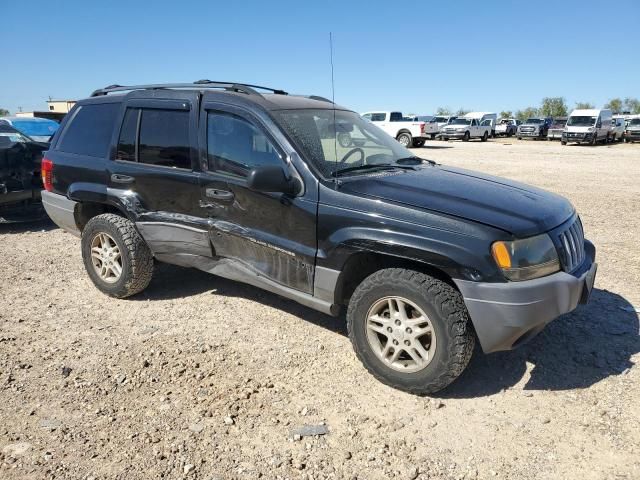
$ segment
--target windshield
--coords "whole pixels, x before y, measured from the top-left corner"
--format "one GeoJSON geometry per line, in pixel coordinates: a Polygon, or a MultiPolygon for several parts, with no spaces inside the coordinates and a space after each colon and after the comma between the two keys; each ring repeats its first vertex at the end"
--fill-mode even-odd
{"type": "Polygon", "coordinates": [[[394,139],[372,123],[368,122],[354,112],[339,110],[311,109],[279,110],[276,114],[285,130],[298,144],[307,158],[311,161],[324,177],[331,177],[337,170],[362,165],[391,165],[399,160],[414,156],[394,139]]]}
{"type": "Polygon", "coordinates": [[[628,125],[631,126],[640,126],[640,118],[635,118],[637,119],[632,119],[630,120],[628,125]]]}
{"type": "Polygon", "coordinates": [[[0,145],[1,145],[7,142],[16,143],[25,143],[30,142],[28,138],[18,132],[8,132],[0,131],[0,145]]]}
{"type": "Polygon", "coordinates": [[[60,124],[52,120],[37,120],[13,120],[12,123],[14,127],[23,133],[30,136],[53,136],[60,124]]]}
{"type": "Polygon", "coordinates": [[[511,119],[502,119],[500,122],[501,125],[510,125],[514,123],[515,122],[511,119]]]}
{"type": "Polygon", "coordinates": [[[453,125],[470,125],[471,123],[471,119],[461,118],[457,118],[450,122],[453,125]]]}
{"type": "Polygon", "coordinates": [[[443,123],[447,122],[448,118],[447,117],[437,116],[435,118],[434,116],[433,122],[439,123],[443,123]]]}
{"type": "Polygon", "coordinates": [[[531,119],[527,119],[525,123],[530,124],[540,124],[544,123],[544,121],[543,119],[535,118],[529,118],[531,119]]]}
{"type": "Polygon", "coordinates": [[[596,122],[596,117],[592,116],[572,116],[568,119],[567,126],[593,126],[596,122]]]}

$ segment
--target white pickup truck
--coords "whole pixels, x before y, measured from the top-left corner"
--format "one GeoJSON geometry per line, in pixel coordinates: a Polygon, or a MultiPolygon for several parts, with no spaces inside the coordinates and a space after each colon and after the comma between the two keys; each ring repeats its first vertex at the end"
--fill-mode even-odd
{"type": "Polygon", "coordinates": [[[440,135],[443,140],[448,140],[451,138],[457,138],[466,141],[472,138],[480,138],[484,143],[492,133],[492,123],[490,119],[486,119],[481,122],[477,118],[458,117],[441,129],[440,135]]]}
{"type": "Polygon", "coordinates": [[[367,112],[362,114],[362,117],[379,127],[395,139],[405,147],[422,147],[428,138],[434,138],[438,131],[437,124],[414,120],[413,118],[404,117],[401,112],[396,112],[390,111],[384,112],[378,111],[376,112],[367,112]]]}

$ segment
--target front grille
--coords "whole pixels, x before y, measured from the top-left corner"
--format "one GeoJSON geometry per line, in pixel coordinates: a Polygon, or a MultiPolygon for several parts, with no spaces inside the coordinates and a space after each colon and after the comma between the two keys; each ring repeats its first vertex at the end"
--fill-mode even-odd
{"type": "Polygon", "coordinates": [[[531,133],[535,131],[535,127],[521,127],[521,131],[524,133],[531,133]]]}
{"type": "Polygon", "coordinates": [[[585,133],[579,132],[568,132],[567,135],[568,138],[583,138],[585,137],[585,133]]]}
{"type": "Polygon", "coordinates": [[[556,244],[558,248],[561,263],[563,270],[570,273],[579,267],[585,259],[584,234],[582,225],[579,216],[571,225],[557,234],[557,240],[556,244]]]}

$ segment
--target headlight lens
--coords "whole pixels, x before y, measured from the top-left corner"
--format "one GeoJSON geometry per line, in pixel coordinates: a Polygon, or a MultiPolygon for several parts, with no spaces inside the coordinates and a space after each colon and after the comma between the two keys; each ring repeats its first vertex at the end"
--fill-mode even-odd
{"type": "Polygon", "coordinates": [[[492,244],[492,256],[507,279],[514,281],[528,280],[545,276],[561,270],[556,248],[547,233],[533,237],[509,242],[501,241],[492,244]]]}

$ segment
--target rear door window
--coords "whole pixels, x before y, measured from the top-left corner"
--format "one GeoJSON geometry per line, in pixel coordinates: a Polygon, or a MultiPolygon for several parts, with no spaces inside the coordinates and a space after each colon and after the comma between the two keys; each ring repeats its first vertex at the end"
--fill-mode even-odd
{"type": "Polygon", "coordinates": [[[182,110],[142,109],[141,114],[139,132],[138,159],[140,163],[186,169],[191,169],[189,129],[190,112],[182,110]]]}
{"type": "Polygon", "coordinates": [[[140,109],[136,108],[127,108],[119,136],[116,159],[120,160],[135,161],[137,160],[136,149],[138,122],[140,109]]]}
{"type": "Polygon", "coordinates": [[[105,103],[103,104],[89,104],[80,106],[67,126],[56,149],[63,152],[96,157],[107,157],[116,116],[121,104],[117,103],[105,103]]]}

